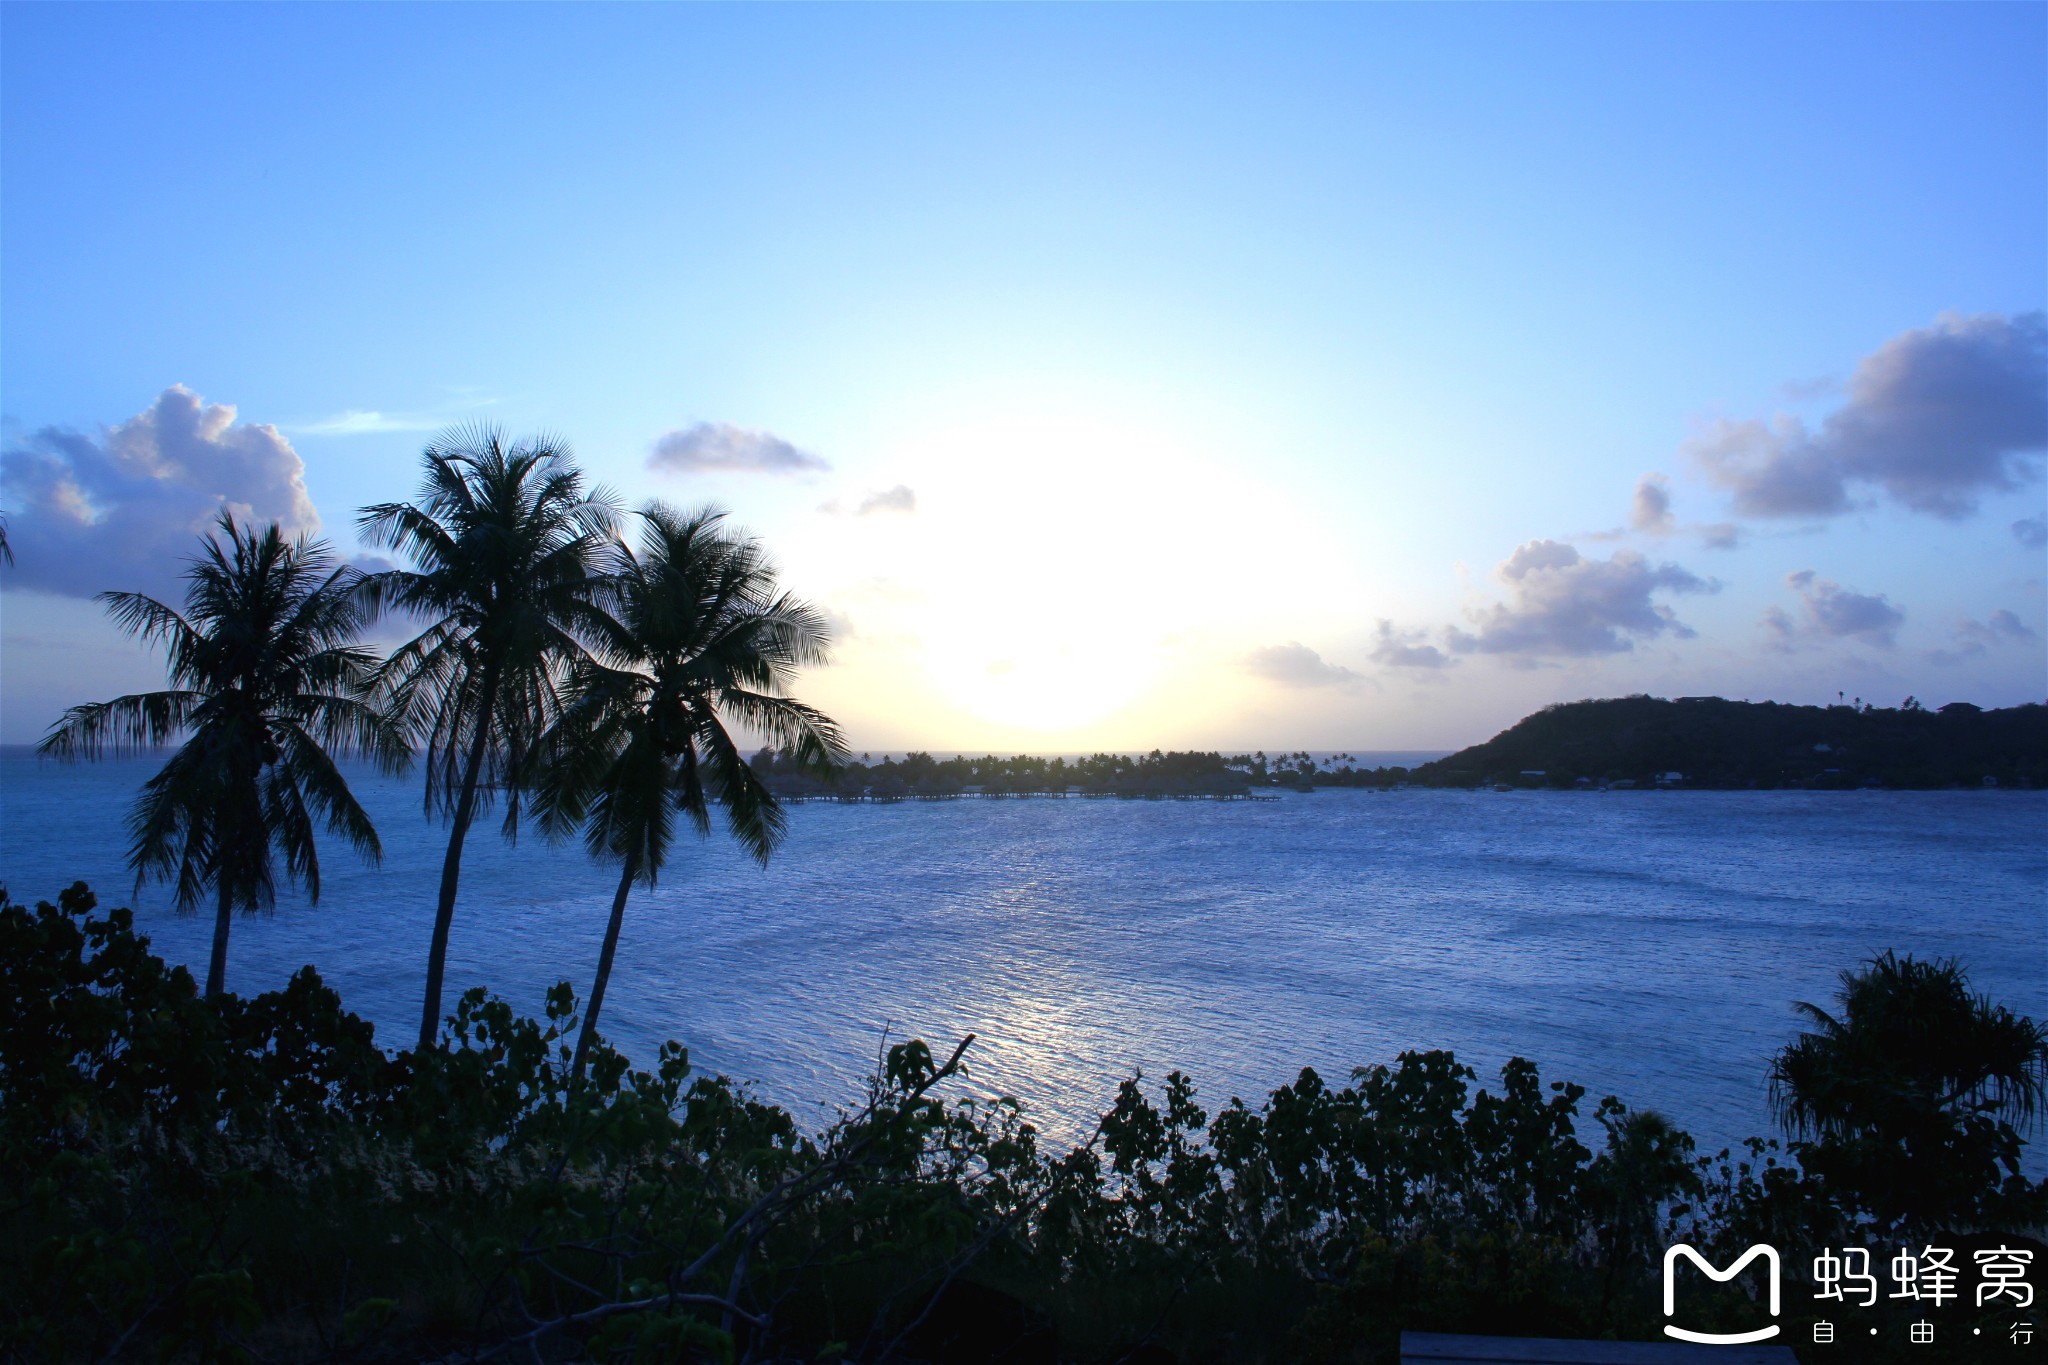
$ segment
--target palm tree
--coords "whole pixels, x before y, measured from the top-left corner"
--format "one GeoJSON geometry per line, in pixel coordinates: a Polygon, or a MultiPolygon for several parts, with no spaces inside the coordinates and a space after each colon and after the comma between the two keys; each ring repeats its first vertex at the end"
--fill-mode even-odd
{"type": "Polygon", "coordinates": [[[382,857],[377,833],[334,763],[334,756],[366,755],[387,772],[401,771],[411,758],[400,731],[364,698],[376,658],[355,643],[367,621],[353,593],[356,570],[338,565],[326,544],[299,537],[287,543],[275,522],[260,534],[223,514],[188,571],[184,614],[140,593],[108,592],[99,596],[121,629],[167,649],[170,689],[71,707],[38,747],[41,754],[74,761],[162,746],[181,732],[189,738],[142,790],[130,819],[137,890],[149,878],[175,882],[177,910],[193,914],[210,887],[217,912],[205,994],[222,993],[231,915],[275,906],[275,855],[283,855],[287,878],[317,902],[321,886],[314,817],[374,863],[382,857]]]}
{"type": "Polygon", "coordinates": [[[603,618],[593,603],[592,565],[598,545],[608,543],[617,512],[605,492],[587,492],[565,444],[547,437],[509,444],[495,427],[446,431],[423,451],[423,484],[416,501],[363,508],[357,524],[366,541],[410,557],[416,567],[367,575],[362,599],[374,611],[396,610],[430,619],[427,628],[392,654],[379,673],[394,711],[426,750],[425,809],[446,819],[450,828],[429,955],[419,1046],[430,1049],[438,1035],[446,956],[466,835],[477,812],[501,789],[506,799],[505,834],[515,837],[531,747],[558,710],[558,682],[567,665],[585,654],[578,637],[603,618]]]}
{"type": "Polygon", "coordinates": [[[628,894],[636,880],[652,888],[670,854],[679,815],[708,836],[711,802],[723,806],[729,831],[763,865],[786,832],[786,814],[726,728],[728,719],[786,749],[803,767],[825,771],[848,755],[838,728],[826,715],[787,696],[797,668],[824,662],[829,629],[819,610],[777,589],[774,570],[758,542],[723,531],[724,512],[710,507],[684,514],[655,502],[644,509],[641,551],[619,542],[610,553],[607,605],[612,619],[599,654],[579,664],[535,787],[535,805],[548,832],[561,836],[581,826],[592,856],[619,862],[620,875],[572,1066],[573,1076],[583,1075],[611,974],[628,894]]]}
{"type": "Polygon", "coordinates": [[[1925,1226],[1984,1218],[2005,1179],[2019,1175],[2020,1131],[2037,1119],[2048,1085],[2048,1029],[1970,992],[1966,972],[1952,960],[1926,962],[1885,952],[1857,972],[1844,972],[1835,1013],[1801,1001],[1796,1009],[1816,1026],[1778,1053],[1770,1070],[1772,1106],[1786,1130],[1808,1142],[1802,1160],[1887,1224],[1925,1226]]]}

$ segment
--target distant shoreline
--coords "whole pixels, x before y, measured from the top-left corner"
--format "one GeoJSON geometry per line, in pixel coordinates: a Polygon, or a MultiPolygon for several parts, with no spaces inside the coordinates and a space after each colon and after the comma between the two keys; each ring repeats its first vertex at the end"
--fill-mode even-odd
{"type": "MultiPolygon", "coordinates": [[[[1376,766],[1417,766],[1451,756],[1456,750],[1436,748],[1431,749],[1356,750],[1320,749],[1307,751],[1317,757],[1331,757],[1349,753],[1361,761],[1370,761],[1376,766]]],[[[869,755],[874,763],[891,760],[900,762],[913,753],[925,752],[939,759],[974,759],[989,754],[987,749],[927,750],[893,750],[870,749],[855,751],[857,755],[869,755]]],[[[1050,750],[1021,752],[1011,757],[1049,761],[1058,757],[1073,762],[1103,751],[1050,750]]],[[[37,747],[36,743],[0,743],[0,759],[34,758],[37,747]]],[[[1134,749],[1107,751],[1117,756],[1134,759],[1149,751],[1134,749]]],[[[168,753],[173,746],[168,746],[160,752],[168,753]]]]}
{"type": "Polygon", "coordinates": [[[1637,696],[1561,704],[1540,710],[1490,740],[1419,768],[1413,777],[1427,785],[1485,787],[1686,787],[1722,790],[2029,789],[2048,786],[2048,708],[2036,703],[1989,711],[1960,701],[1929,710],[1910,698],[1897,709],[1847,703],[1825,707],[1732,701],[1716,697],[1661,698],[1637,696]]]}

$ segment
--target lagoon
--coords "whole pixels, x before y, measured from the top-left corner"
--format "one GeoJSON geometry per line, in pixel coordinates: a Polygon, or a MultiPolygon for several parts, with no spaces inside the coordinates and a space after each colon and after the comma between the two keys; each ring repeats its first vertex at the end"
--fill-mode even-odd
{"type": "MultiPolygon", "coordinates": [[[[636,1060],[673,1036],[701,1067],[725,1072],[813,1118],[854,1097],[886,1039],[975,1035],[969,1090],[1015,1094],[1061,1138],[1088,1127],[1126,1075],[1188,1071],[1209,1107],[1238,1094],[1253,1102],[1309,1065],[1334,1081],[1407,1048],[1450,1047],[1487,1078],[1511,1054],[1537,1060],[1546,1076],[1661,1110],[1712,1146],[1767,1132],[1766,1058],[1797,1029],[1794,1000],[1828,1001],[1838,972],[1883,949],[1961,958],[1981,992],[2041,1019],[2048,1010],[2048,792],[1321,792],[1255,803],[1015,799],[792,807],[790,840],[764,871],[721,838],[683,845],[654,893],[635,892],[606,1009],[606,1030],[636,1060]]],[[[337,841],[325,849],[321,903],[281,896],[276,915],[238,920],[229,952],[230,989],[272,989],[309,961],[392,1046],[411,1040],[444,835],[422,819],[416,783],[363,776],[357,786],[387,845],[384,867],[367,869],[337,841]]],[[[451,993],[482,984],[531,1014],[558,978],[586,991],[614,878],[573,846],[498,839],[494,820],[471,834],[449,961],[451,993]]],[[[122,859],[124,810],[154,762],[48,765],[17,752],[0,757],[0,884],[28,902],[84,878],[107,905],[130,904],[161,954],[203,969],[211,918],[175,916],[161,886],[132,895],[122,859]]]]}

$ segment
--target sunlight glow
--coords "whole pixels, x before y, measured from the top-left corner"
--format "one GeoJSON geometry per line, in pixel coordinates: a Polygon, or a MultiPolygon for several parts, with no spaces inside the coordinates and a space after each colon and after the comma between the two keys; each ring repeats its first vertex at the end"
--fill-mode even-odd
{"type": "Polygon", "coordinates": [[[1275,613],[1273,576],[1311,574],[1329,583],[1341,571],[1337,562],[1277,566],[1258,547],[1262,528],[1299,522],[1302,514],[1273,491],[1160,426],[1114,420],[1082,408],[1039,405],[945,428],[915,442],[893,464],[917,490],[919,514],[890,524],[880,554],[887,578],[919,586],[907,599],[874,603],[864,619],[919,638],[926,678],[937,698],[981,719],[1048,735],[1081,727],[1147,700],[1191,632],[1212,631],[1217,620],[1238,622],[1251,639],[1275,613]]]}

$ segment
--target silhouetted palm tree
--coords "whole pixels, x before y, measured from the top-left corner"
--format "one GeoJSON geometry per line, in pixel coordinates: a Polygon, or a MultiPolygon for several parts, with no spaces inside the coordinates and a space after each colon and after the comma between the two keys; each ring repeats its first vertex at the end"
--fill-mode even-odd
{"type": "Polygon", "coordinates": [[[366,541],[409,557],[415,567],[367,575],[362,594],[374,611],[397,610],[430,619],[427,628],[392,654],[379,672],[395,713],[426,749],[425,807],[449,820],[450,831],[431,942],[419,1043],[426,1050],[438,1035],[446,956],[466,835],[477,812],[500,789],[506,798],[505,833],[515,835],[531,746],[556,713],[561,671],[584,654],[578,635],[603,616],[592,604],[592,562],[598,546],[608,543],[617,512],[603,491],[587,493],[565,445],[546,437],[508,445],[495,427],[445,432],[424,450],[422,487],[416,501],[363,508],[357,524],[366,541]]]}
{"type": "Polygon", "coordinates": [[[382,854],[375,830],[334,763],[334,755],[365,755],[394,773],[411,760],[400,731],[364,699],[376,658],[356,643],[366,621],[353,590],[356,570],[337,566],[327,546],[301,537],[286,543],[276,522],[261,533],[238,527],[226,512],[188,571],[184,614],[140,593],[108,592],[98,598],[127,633],[166,646],[171,689],[72,707],[41,743],[39,753],[69,760],[157,747],[184,732],[187,741],[146,785],[133,810],[130,860],[139,888],[147,878],[175,881],[178,910],[193,913],[209,887],[215,896],[216,920],[205,991],[210,998],[222,992],[232,912],[271,908],[275,899],[274,855],[283,855],[287,877],[317,902],[321,879],[314,830],[316,816],[374,863],[382,854]]]}
{"type": "Polygon", "coordinates": [[[563,835],[581,826],[592,855],[619,863],[620,877],[573,1061],[573,1075],[582,1076],[611,974],[628,894],[636,880],[652,888],[669,856],[679,815],[708,835],[711,803],[722,805],[731,834],[764,865],[784,834],[786,815],[726,728],[728,720],[783,747],[803,766],[822,770],[843,761],[847,752],[835,722],[786,694],[798,667],[824,662],[829,632],[821,612],[777,588],[774,570],[757,542],[722,531],[723,512],[708,508],[684,514],[657,503],[645,508],[641,551],[620,543],[610,553],[607,601],[612,620],[598,658],[579,663],[535,787],[536,807],[550,833],[563,835]]]}
{"type": "Polygon", "coordinates": [[[1982,1200],[2002,1185],[1998,1167],[2017,1177],[2021,1130],[2036,1120],[2048,1085],[2048,1032],[2034,1021],[1971,993],[1966,974],[1955,961],[1924,962],[1886,952],[1859,971],[1842,973],[1836,1013],[1802,1001],[1796,1009],[1816,1026],[1779,1052],[1770,1070],[1772,1106],[1787,1130],[1811,1143],[1801,1160],[1886,1222],[1925,1225],[1968,1220],[1986,1214],[1982,1200]]]}

